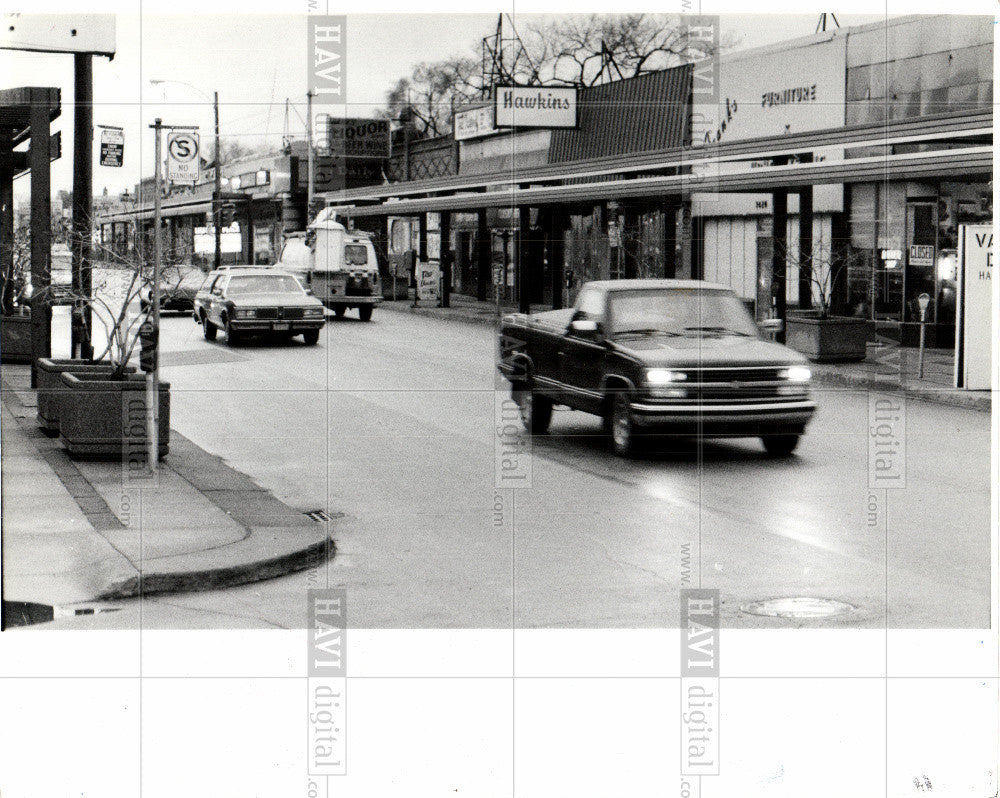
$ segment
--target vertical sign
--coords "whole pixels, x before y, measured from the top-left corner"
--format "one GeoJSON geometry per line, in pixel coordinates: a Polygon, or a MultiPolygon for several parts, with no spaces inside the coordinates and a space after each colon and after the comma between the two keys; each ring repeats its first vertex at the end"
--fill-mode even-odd
{"type": "Polygon", "coordinates": [[[720,690],[720,656],[719,641],[721,593],[718,589],[686,588],[680,590],[681,604],[681,776],[698,776],[719,775],[720,729],[719,694],[720,690]]]}
{"type": "Polygon", "coordinates": [[[167,138],[167,180],[173,183],[193,185],[197,183],[200,176],[200,150],[198,133],[193,131],[170,131],[167,138]]]}
{"type": "Polygon", "coordinates": [[[100,165],[108,167],[123,167],[123,150],[124,140],[123,129],[118,127],[99,126],[101,130],[100,159],[100,165]]]}
{"type": "Polygon", "coordinates": [[[959,225],[958,310],[956,328],[955,386],[972,390],[989,390],[991,386],[992,356],[992,302],[993,290],[992,269],[993,240],[992,225],[959,225]]]}
{"type": "Polygon", "coordinates": [[[332,105],[344,104],[346,96],[346,71],[344,62],[346,51],[346,16],[317,16],[307,18],[309,50],[307,86],[314,99],[314,103],[332,105]]]}

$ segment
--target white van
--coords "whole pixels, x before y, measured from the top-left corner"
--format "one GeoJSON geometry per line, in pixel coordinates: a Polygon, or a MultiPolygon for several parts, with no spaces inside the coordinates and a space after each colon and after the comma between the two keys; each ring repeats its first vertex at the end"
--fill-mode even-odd
{"type": "Polygon", "coordinates": [[[362,321],[370,321],[374,307],[382,301],[378,283],[378,266],[374,247],[368,234],[358,231],[349,231],[334,218],[332,210],[326,209],[317,216],[306,232],[288,234],[279,260],[274,267],[295,274],[312,293],[338,316],[342,316],[348,308],[357,308],[362,321]]]}

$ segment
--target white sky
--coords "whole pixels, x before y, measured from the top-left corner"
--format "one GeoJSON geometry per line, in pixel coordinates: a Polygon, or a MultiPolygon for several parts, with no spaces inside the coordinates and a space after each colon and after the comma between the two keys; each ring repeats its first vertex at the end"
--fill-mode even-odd
{"type": "MultiPolygon", "coordinates": [[[[305,22],[310,0],[281,9],[289,13],[273,14],[278,4],[257,0],[235,7],[217,0],[145,2],[140,19],[137,3],[85,4],[88,12],[116,12],[118,52],[113,60],[94,58],[95,123],[125,128],[125,166],[120,169],[100,167],[95,156],[94,189],[97,194],[106,186],[112,194],[133,186],[140,176],[153,173],[152,134],[147,125],[158,115],[167,124],[199,124],[203,136],[212,136],[212,110],[206,95],[217,89],[221,98],[221,135],[279,146],[283,134],[286,97],[298,108],[290,113],[290,132],[297,137],[304,133],[307,44],[305,22]],[[149,79],[168,79],[193,85],[151,86],[149,79]]],[[[385,92],[397,78],[408,75],[415,64],[457,54],[478,54],[481,39],[495,29],[497,11],[480,14],[462,13],[353,15],[351,9],[392,10],[383,0],[362,4],[338,4],[330,11],[348,13],[347,92],[351,115],[364,116],[383,104],[385,92]]],[[[73,58],[69,55],[0,51],[0,87],[55,86],[62,88],[63,113],[53,128],[63,130],[63,159],[53,164],[53,189],[71,189],[73,58]]],[[[737,35],[740,49],[814,33],[820,11],[796,14],[724,16],[723,32],[737,35]]],[[[848,12],[837,15],[842,26],[872,22],[883,17],[848,12]]],[[[70,6],[49,0],[31,3],[32,12],[71,12],[70,6]]],[[[949,11],[992,13],[990,6],[979,3],[949,6],[949,11]]],[[[888,13],[939,12],[941,7],[920,8],[911,3],[888,13]]],[[[518,3],[515,22],[541,6],[518,3]]],[[[27,178],[14,184],[17,196],[27,196],[27,178]]],[[[466,11],[488,6],[465,2],[458,7],[466,11]]],[[[809,8],[800,2],[786,4],[799,13],[809,8]]],[[[725,10],[727,6],[704,4],[703,11],[725,10]]],[[[571,9],[590,11],[586,3],[574,2],[571,9]]],[[[652,10],[668,13],[672,8],[662,5],[652,10]]],[[[759,4],[758,8],[777,10],[774,4],[759,4]]],[[[871,9],[871,4],[858,3],[859,10],[871,9]]],[[[440,3],[425,8],[445,9],[440,3]]]]}

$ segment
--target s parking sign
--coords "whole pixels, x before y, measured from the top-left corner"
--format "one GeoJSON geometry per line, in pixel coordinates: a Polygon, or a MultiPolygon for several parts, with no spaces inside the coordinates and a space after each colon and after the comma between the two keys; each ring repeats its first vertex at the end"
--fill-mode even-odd
{"type": "Polygon", "coordinates": [[[167,178],[171,183],[194,185],[200,177],[200,155],[199,136],[197,132],[189,131],[173,131],[168,134],[167,141],[167,178]]]}

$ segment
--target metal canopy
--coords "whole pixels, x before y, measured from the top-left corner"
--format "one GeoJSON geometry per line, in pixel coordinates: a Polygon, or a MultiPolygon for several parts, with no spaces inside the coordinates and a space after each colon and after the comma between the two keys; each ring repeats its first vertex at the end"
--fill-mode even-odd
{"type": "Polygon", "coordinates": [[[528,188],[513,187],[505,190],[391,201],[376,205],[330,205],[339,214],[350,217],[405,215],[442,211],[466,211],[494,207],[531,206],[665,196],[689,196],[693,193],[765,193],[778,188],[792,188],[809,185],[880,181],[890,177],[895,180],[966,177],[989,175],[992,169],[993,146],[982,146],[956,150],[947,150],[852,159],[841,161],[794,164],[755,168],[748,165],[743,169],[712,174],[688,174],[528,188]]]}
{"type": "Polygon", "coordinates": [[[899,145],[956,146],[991,145],[993,140],[993,115],[991,110],[960,114],[945,114],[872,125],[859,125],[703,147],[666,149],[655,152],[571,162],[530,169],[397,183],[328,193],[325,197],[328,204],[338,207],[356,206],[396,199],[458,196],[459,192],[480,192],[487,194],[501,187],[524,188],[541,184],[555,185],[569,181],[590,185],[599,177],[609,180],[671,172],[676,174],[703,166],[710,170],[721,164],[736,164],[758,160],[796,158],[823,148],[859,149],[899,145]]]}

